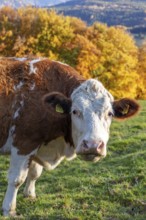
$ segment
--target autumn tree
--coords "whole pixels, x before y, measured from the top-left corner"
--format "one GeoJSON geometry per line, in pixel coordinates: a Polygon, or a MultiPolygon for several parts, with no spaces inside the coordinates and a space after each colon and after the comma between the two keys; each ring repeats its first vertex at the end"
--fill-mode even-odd
{"type": "Polygon", "coordinates": [[[138,73],[140,77],[140,79],[138,83],[138,85],[137,98],[144,99],[146,99],[146,40],[141,46],[139,49],[138,63],[137,70],[138,73]]]}
{"type": "Polygon", "coordinates": [[[115,97],[121,97],[125,96],[136,97],[137,87],[137,80],[140,78],[136,71],[136,67],[138,62],[137,57],[137,52],[138,54],[137,48],[132,37],[122,28],[116,27],[108,27],[103,24],[96,23],[90,27],[87,34],[89,39],[94,43],[101,52],[98,68],[94,72],[93,78],[97,76],[110,91],[115,97]]]}
{"type": "Polygon", "coordinates": [[[36,56],[41,56],[67,63],[77,69],[79,73],[83,75],[86,79],[91,77],[96,78],[102,81],[105,86],[116,98],[126,96],[132,97],[145,98],[146,70],[145,62],[146,64],[146,46],[144,45],[138,50],[133,39],[126,31],[123,27],[109,27],[104,24],[96,23],[91,26],[87,26],[86,23],[77,18],[70,17],[66,17],[62,15],[58,15],[55,11],[46,9],[27,7],[16,10],[9,7],[0,8],[0,52],[1,56],[18,56],[20,57],[29,55],[36,56]]]}
{"type": "Polygon", "coordinates": [[[78,71],[81,74],[86,78],[90,78],[93,71],[98,68],[99,59],[99,55],[100,51],[97,49],[96,45],[94,45],[92,41],[91,41],[86,37],[86,33],[88,29],[87,25],[84,22],[77,18],[71,17],[70,18],[70,24],[73,30],[74,36],[70,42],[64,45],[64,47],[66,51],[66,56],[68,63],[75,67],[78,71]]]}
{"type": "MultiPolygon", "coordinates": [[[[57,59],[60,55],[61,49],[60,49],[62,45],[73,37],[73,32],[70,26],[70,24],[68,18],[61,15],[57,15],[55,11],[48,11],[47,9],[29,8],[18,9],[18,14],[20,15],[21,19],[21,27],[20,31],[21,35],[21,39],[25,39],[25,42],[23,50],[19,46],[19,51],[17,48],[17,55],[27,54],[26,53],[39,55],[48,57],[52,59],[57,59]]],[[[16,42],[15,48],[17,47],[17,43],[16,42]]]]}
{"type": "Polygon", "coordinates": [[[11,56],[15,55],[15,52],[13,51],[13,47],[15,40],[16,42],[17,35],[19,28],[20,24],[20,20],[17,11],[9,7],[5,7],[0,9],[0,55],[3,56],[11,56]]]}
{"type": "Polygon", "coordinates": [[[75,41],[77,46],[79,50],[78,56],[77,58],[77,62],[76,69],[86,78],[90,78],[93,71],[98,68],[99,58],[99,52],[95,45],[86,38],[84,36],[78,35],[76,37],[76,41],[75,41]]]}

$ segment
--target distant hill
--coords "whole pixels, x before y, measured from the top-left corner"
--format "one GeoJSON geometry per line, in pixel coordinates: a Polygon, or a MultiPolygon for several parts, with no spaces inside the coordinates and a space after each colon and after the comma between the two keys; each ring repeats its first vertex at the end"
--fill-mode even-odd
{"type": "Polygon", "coordinates": [[[62,13],[65,15],[74,16],[80,18],[86,22],[90,25],[97,21],[105,23],[109,26],[116,25],[122,25],[127,27],[129,31],[133,34],[138,43],[142,41],[140,40],[146,39],[146,0],[8,0],[0,0],[0,7],[7,5],[16,8],[24,6],[31,5],[36,7],[40,7],[53,8],[59,12],[57,13],[62,13]]]}
{"type": "Polygon", "coordinates": [[[79,0],[71,0],[71,1],[60,4],[54,7],[59,13],[63,13],[65,15],[74,16],[80,18],[86,22],[90,25],[96,21],[102,22],[105,23],[110,26],[113,25],[122,25],[127,27],[129,31],[133,34],[138,41],[142,39],[146,38],[146,0],[79,0]]]}
{"type": "Polygon", "coordinates": [[[10,1],[6,0],[0,0],[0,7],[7,6],[11,6],[15,8],[25,6],[30,5],[38,7],[45,7],[60,4],[58,3],[63,3],[68,1],[70,0],[8,0],[10,1]]]}

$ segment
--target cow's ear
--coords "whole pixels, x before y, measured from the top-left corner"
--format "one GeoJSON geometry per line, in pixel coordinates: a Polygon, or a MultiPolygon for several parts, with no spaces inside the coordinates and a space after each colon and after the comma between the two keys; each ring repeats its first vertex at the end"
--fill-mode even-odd
{"type": "Polygon", "coordinates": [[[125,119],[133,116],[138,113],[140,109],[140,105],[134,100],[128,98],[124,98],[119,100],[114,101],[113,105],[114,113],[114,117],[120,119],[125,119]]]}
{"type": "Polygon", "coordinates": [[[63,114],[61,115],[68,114],[69,114],[71,110],[71,99],[67,98],[64,94],[57,92],[51,92],[53,93],[49,93],[45,95],[44,94],[43,101],[44,105],[47,106],[48,110],[52,111],[52,109],[54,113],[63,114]]]}

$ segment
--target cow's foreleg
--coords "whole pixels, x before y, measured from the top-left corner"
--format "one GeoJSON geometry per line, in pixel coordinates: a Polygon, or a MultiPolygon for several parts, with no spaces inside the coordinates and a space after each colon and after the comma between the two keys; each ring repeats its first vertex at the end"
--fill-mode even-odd
{"type": "Polygon", "coordinates": [[[2,208],[4,217],[5,216],[13,216],[17,213],[15,213],[16,205],[16,201],[17,193],[19,188],[25,180],[27,176],[28,171],[28,167],[29,159],[32,154],[34,154],[34,152],[28,155],[19,155],[18,152],[17,148],[13,147],[12,147],[11,151],[11,155],[10,166],[8,177],[8,185],[7,189],[3,203],[2,208]]]}
{"type": "Polygon", "coordinates": [[[36,196],[35,189],[35,185],[36,181],[40,176],[42,172],[43,168],[44,167],[40,165],[34,161],[32,161],[30,166],[29,169],[28,175],[27,178],[26,185],[24,189],[24,194],[26,197],[35,198],[36,196]]]}

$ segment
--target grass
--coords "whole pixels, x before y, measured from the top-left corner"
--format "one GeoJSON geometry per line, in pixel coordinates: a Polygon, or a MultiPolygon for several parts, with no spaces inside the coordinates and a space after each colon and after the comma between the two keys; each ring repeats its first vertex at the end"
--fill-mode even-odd
{"type": "MultiPolygon", "coordinates": [[[[53,220],[146,220],[146,113],[146,101],[141,101],[142,109],[141,114],[130,120],[122,122],[118,122],[114,121],[111,128],[111,135],[108,147],[108,156],[101,161],[95,164],[82,161],[78,159],[78,158],[70,162],[65,161],[54,170],[49,172],[44,171],[36,186],[36,190],[38,197],[36,201],[32,201],[23,197],[23,187],[19,190],[17,205],[17,211],[23,215],[24,219],[31,220],[48,220],[46,219],[53,220]]],[[[9,163],[9,157],[0,156],[0,203],[2,203],[7,184],[6,176],[9,163]]],[[[0,219],[4,219],[3,218],[0,214],[0,219]]]]}

